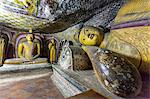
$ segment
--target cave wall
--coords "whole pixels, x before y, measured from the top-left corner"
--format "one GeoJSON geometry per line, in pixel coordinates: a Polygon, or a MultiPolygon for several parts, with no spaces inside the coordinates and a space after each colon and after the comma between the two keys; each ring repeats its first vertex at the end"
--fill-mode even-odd
{"type": "Polygon", "coordinates": [[[125,1],[126,0],[28,0],[28,2],[14,2],[19,0],[2,0],[0,3],[0,10],[1,10],[0,14],[1,20],[0,18],[0,23],[7,27],[16,28],[17,30],[28,31],[31,27],[35,32],[54,33],[59,32],[64,30],[78,23],[82,22],[86,22],[85,24],[89,25],[90,24],[97,24],[101,25],[106,26],[113,20],[116,15],[117,12],[122,5],[125,1]],[[34,3],[32,2],[35,1],[34,3]]]}

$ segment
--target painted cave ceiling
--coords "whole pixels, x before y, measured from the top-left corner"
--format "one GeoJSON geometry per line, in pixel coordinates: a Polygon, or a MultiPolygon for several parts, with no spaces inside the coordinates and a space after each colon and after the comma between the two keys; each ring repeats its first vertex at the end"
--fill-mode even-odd
{"type": "Polygon", "coordinates": [[[105,9],[100,9],[102,8],[106,5],[113,3],[116,1],[120,1],[118,0],[1,0],[0,3],[0,22],[1,26],[5,26],[19,30],[21,30],[28,31],[31,27],[34,31],[39,32],[52,33],[60,31],[67,28],[72,25],[82,21],[84,21],[97,14],[103,11],[105,9]]]}

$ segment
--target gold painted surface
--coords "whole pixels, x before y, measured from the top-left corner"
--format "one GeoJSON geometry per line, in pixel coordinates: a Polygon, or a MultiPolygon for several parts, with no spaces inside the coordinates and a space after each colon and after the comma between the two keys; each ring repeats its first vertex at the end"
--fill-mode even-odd
{"type": "Polygon", "coordinates": [[[82,28],[80,33],[79,38],[80,43],[84,44],[82,45],[95,46],[99,46],[103,39],[104,35],[102,31],[100,29],[93,27],[89,26],[91,27],[86,27],[82,28]]]}
{"type": "Polygon", "coordinates": [[[56,44],[54,40],[55,39],[52,39],[48,46],[49,50],[49,56],[51,65],[52,64],[56,62],[56,44]]]}
{"type": "Polygon", "coordinates": [[[18,56],[19,58],[6,59],[4,63],[7,64],[21,64],[25,63],[30,64],[43,63],[47,63],[47,58],[39,58],[40,54],[40,44],[35,38],[34,40],[34,35],[30,33],[31,34],[27,34],[26,37],[26,41],[20,42],[18,46],[18,56]]]}
{"type": "MultiPolygon", "coordinates": [[[[95,33],[95,30],[93,29],[89,30],[91,31],[86,32],[86,28],[83,33],[81,30],[79,37],[79,41],[84,45],[89,46],[87,45],[94,46],[100,46],[101,48],[105,48],[120,54],[121,55],[125,56],[130,61],[142,72],[144,72],[149,73],[150,71],[149,65],[150,65],[150,31],[150,27],[148,26],[143,26],[143,27],[125,28],[124,29],[112,30],[111,33],[109,33],[105,34],[103,41],[101,39],[101,42],[98,38],[94,39],[91,39],[88,33],[92,34],[91,35],[95,33]],[[96,45],[99,44],[101,45],[96,45]]],[[[98,36],[98,34],[99,32],[97,32],[97,36],[101,37],[100,33],[98,36]]]]}
{"type": "Polygon", "coordinates": [[[1,66],[4,55],[4,47],[5,43],[3,38],[0,37],[0,64],[1,66]]]}
{"type": "Polygon", "coordinates": [[[35,58],[39,57],[40,53],[40,43],[38,42],[33,41],[34,39],[34,38],[33,34],[28,34],[26,37],[27,41],[25,42],[20,43],[18,47],[18,56],[23,59],[26,60],[31,61],[29,60],[37,59],[35,58]]]}
{"type": "Polygon", "coordinates": [[[107,42],[106,48],[110,49],[111,50],[121,54],[125,56],[130,57],[129,60],[135,64],[139,69],[141,72],[150,73],[150,26],[144,26],[142,27],[126,28],[122,29],[112,30],[108,39],[108,44],[107,42]],[[141,64],[140,62],[141,60],[141,64]]]}
{"type": "Polygon", "coordinates": [[[116,18],[115,19],[115,23],[118,24],[116,23],[121,23],[130,21],[143,19],[148,18],[150,18],[150,0],[131,0],[127,2],[119,11],[116,18]]]}

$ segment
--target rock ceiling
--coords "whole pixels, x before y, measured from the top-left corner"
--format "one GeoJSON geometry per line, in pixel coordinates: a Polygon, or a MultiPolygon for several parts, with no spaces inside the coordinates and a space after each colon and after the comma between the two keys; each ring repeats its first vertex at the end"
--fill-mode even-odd
{"type": "Polygon", "coordinates": [[[31,27],[34,31],[49,33],[52,33],[60,31],[67,28],[72,25],[84,20],[86,20],[95,15],[101,11],[100,9],[104,7],[104,6],[116,1],[120,1],[118,0],[1,0],[0,3],[0,24],[3,26],[5,26],[20,30],[28,31],[31,27]]]}

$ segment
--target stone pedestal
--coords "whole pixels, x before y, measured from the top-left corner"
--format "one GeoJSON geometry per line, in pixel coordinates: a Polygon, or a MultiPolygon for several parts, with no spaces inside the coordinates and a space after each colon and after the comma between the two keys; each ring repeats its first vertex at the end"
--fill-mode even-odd
{"type": "Polygon", "coordinates": [[[0,86],[6,85],[6,84],[19,81],[33,79],[42,77],[49,76],[52,74],[51,65],[49,64],[36,64],[20,65],[14,65],[4,64],[4,66],[0,67],[0,86]]]}
{"type": "Polygon", "coordinates": [[[65,72],[60,69],[59,70],[59,66],[53,65],[53,76],[52,74],[51,78],[53,82],[57,87],[65,98],[66,98],[77,95],[78,94],[82,93],[89,90],[89,88],[85,87],[85,86],[78,82],[74,79],[68,75],[65,73],[67,72],[65,72]]]}
{"type": "Polygon", "coordinates": [[[0,72],[5,72],[18,71],[30,70],[34,69],[45,68],[51,68],[51,65],[47,63],[41,63],[39,64],[21,64],[15,65],[17,64],[13,65],[15,64],[3,64],[2,68],[1,66],[0,68],[0,72]]]}

